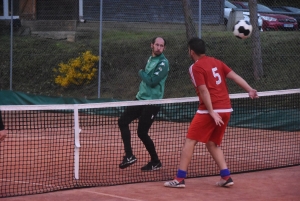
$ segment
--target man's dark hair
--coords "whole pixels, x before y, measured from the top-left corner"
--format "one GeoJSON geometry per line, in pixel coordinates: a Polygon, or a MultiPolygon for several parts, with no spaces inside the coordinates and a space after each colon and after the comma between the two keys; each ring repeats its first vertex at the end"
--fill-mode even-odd
{"type": "Polygon", "coordinates": [[[190,50],[193,50],[197,55],[204,54],[205,54],[205,50],[206,50],[205,46],[205,42],[201,39],[197,37],[193,37],[195,38],[191,38],[188,43],[188,48],[189,46],[190,50]]]}
{"type": "Polygon", "coordinates": [[[164,46],[166,46],[166,42],[167,43],[165,39],[162,37],[155,37],[153,38],[151,43],[154,44],[157,38],[162,38],[164,42],[164,46]]]}

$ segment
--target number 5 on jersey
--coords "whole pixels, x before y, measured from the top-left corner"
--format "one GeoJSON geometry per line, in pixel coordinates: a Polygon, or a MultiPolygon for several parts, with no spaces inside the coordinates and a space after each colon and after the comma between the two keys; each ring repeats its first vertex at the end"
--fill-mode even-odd
{"type": "Polygon", "coordinates": [[[222,82],[220,74],[216,71],[218,70],[217,67],[216,67],[212,68],[213,77],[214,76],[217,80],[216,81],[217,86],[218,85],[222,82]]]}

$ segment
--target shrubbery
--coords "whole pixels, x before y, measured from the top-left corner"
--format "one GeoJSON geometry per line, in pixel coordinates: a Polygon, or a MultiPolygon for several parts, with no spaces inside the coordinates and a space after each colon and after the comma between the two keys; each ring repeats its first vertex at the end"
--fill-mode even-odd
{"type": "Polygon", "coordinates": [[[63,87],[67,87],[71,85],[82,85],[90,83],[93,78],[95,78],[97,70],[95,67],[96,62],[100,61],[99,60],[99,56],[94,55],[89,51],[87,51],[83,53],[78,57],[69,60],[68,63],[60,63],[58,69],[54,68],[54,72],[58,74],[55,79],[55,83],[63,87]]]}

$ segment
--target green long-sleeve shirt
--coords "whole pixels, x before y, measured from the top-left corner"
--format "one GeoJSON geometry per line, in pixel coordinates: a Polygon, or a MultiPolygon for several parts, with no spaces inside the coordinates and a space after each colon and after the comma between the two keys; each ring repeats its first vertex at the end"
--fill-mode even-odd
{"type": "Polygon", "coordinates": [[[162,53],[161,55],[154,57],[150,56],[144,70],[140,70],[139,73],[138,73],[142,80],[139,87],[139,91],[136,96],[137,100],[141,100],[162,99],[164,95],[165,86],[165,82],[168,75],[169,69],[169,63],[168,61],[162,53]]]}

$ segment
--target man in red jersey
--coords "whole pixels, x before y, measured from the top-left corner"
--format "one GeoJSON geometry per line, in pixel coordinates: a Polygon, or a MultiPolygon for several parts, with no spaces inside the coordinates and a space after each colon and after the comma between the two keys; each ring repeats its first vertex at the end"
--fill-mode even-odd
{"type": "Polygon", "coordinates": [[[175,179],[167,182],[163,186],[170,187],[185,187],[184,179],[186,178],[187,173],[187,169],[192,157],[195,145],[199,142],[205,143],[207,149],[219,167],[221,179],[216,184],[223,187],[231,186],[234,184],[228,168],[222,151],[220,147],[225,130],[229,121],[232,109],[226,82],[226,77],[232,80],[249,93],[249,97],[252,99],[258,97],[257,91],[250,86],[249,86],[247,82],[233,71],[225,64],[221,61],[205,55],[205,42],[201,39],[197,38],[193,38],[188,42],[189,52],[190,56],[194,62],[194,64],[190,66],[189,71],[192,82],[196,90],[200,102],[199,107],[189,127],[184,146],[181,155],[179,168],[175,179]]]}

